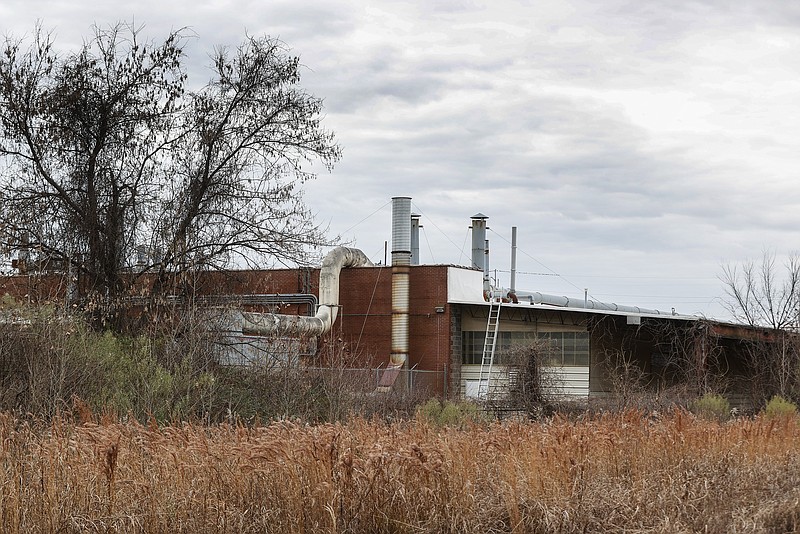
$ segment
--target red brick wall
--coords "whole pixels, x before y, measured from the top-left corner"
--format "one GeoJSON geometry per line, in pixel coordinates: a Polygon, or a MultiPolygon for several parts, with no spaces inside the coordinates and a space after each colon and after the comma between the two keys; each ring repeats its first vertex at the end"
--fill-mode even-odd
{"type": "MultiPolygon", "coordinates": [[[[391,323],[392,307],[391,296],[392,270],[389,266],[344,269],[341,273],[339,291],[339,315],[331,331],[322,338],[319,351],[322,359],[330,351],[344,352],[345,364],[354,367],[384,367],[388,364],[391,351],[391,323]]],[[[449,373],[451,346],[450,330],[451,326],[450,308],[447,304],[447,266],[412,266],[409,275],[409,368],[449,373]],[[437,313],[436,307],[443,308],[442,313],[437,313]]],[[[234,272],[203,286],[210,292],[234,294],[245,293],[290,293],[303,292],[298,282],[300,272],[296,270],[234,272]]],[[[318,296],[319,269],[311,271],[311,292],[318,296]]],[[[441,374],[439,383],[444,384],[445,375],[441,374]]],[[[280,310],[284,313],[293,313],[288,310],[280,310]]]]}
{"type": "MultiPolygon", "coordinates": [[[[340,286],[340,314],[331,334],[349,345],[357,361],[369,366],[387,365],[391,351],[391,285],[392,271],[390,266],[349,269],[342,270],[340,286]]],[[[450,349],[449,336],[450,317],[447,302],[447,266],[413,266],[410,271],[409,326],[409,366],[422,370],[446,371],[448,365],[450,349]],[[443,308],[443,313],[436,313],[437,306],[443,308]]]]}
{"type": "MultiPolygon", "coordinates": [[[[392,270],[390,266],[343,269],[340,281],[340,307],[339,316],[331,331],[320,341],[321,353],[334,342],[348,352],[348,365],[375,367],[387,365],[391,351],[391,296],[392,270]]],[[[447,266],[412,266],[410,270],[409,329],[409,368],[449,373],[451,349],[451,310],[447,303],[447,266]],[[443,308],[442,313],[435,312],[437,307],[443,308]]],[[[319,270],[278,269],[274,270],[203,273],[195,282],[197,294],[214,295],[302,293],[308,291],[319,296],[319,270]]],[[[25,293],[19,277],[6,280],[5,292],[18,296],[25,293]]],[[[278,311],[290,314],[306,312],[295,306],[278,311]]]]}

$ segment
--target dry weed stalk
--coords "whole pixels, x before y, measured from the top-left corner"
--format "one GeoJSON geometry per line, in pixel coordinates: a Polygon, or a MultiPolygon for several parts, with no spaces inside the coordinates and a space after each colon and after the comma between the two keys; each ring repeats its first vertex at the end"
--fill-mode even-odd
{"type": "Polygon", "coordinates": [[[277,422],[264,427],[180,425],[163,427],[108,421],[80,424],[56,418],[46,425],[0,414],[0,529],[4,532],[461,532],[560,532],[641,531],[776,532],[800,528],[800,428],[796,420],[745,419],[724,424],[701,421],[680,410],[656,419],[634,411],[577,420],[558,418],[536,423],[514,422],[474,426],[463,429],[433,427],[423,422],[387,423],[357,419],[349,423],[312,426],[296,422],[277,422]]]}

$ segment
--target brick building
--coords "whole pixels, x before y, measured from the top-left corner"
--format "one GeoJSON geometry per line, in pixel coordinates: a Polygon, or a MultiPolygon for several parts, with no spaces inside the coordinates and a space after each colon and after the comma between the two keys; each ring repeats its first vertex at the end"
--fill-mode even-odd
{"type": "MultiPolygon", "coordinates": [[[[502,385],[509,375],[508,353],[542,339],[552,347],[544,366],[557,378],[561,394],[584,399],[614,394],[613,362],[618,359],[633,363],[654,382],[666,387],[680,380],[724,375],[734,395],[745,400],[749,391],[747,348],[769,336],[765,331],[740,325],[728,325],[695,317],[536,293],[490,287],[485,257],[485,215],[473,216],[473,253],[471,266],[419,265],[415,255],[414,219],[410,212],[410,199],[400,197],[401,209],[393,210],[392,265],[371,265],[361,252],[350,249],[335,249],[320,268],[195,273],[192,288],[212,303],[215,298],[240,305],[245,313],[241,322],[232,322],[230,336],[254,345],[253,358],[259,358],[259,350],[275,343],[277,327],[283,339],[296,335],[313,339],[314,343],[303,348],[306,365],[325,366],[326,348],[336,347],[346,353],[348,367],[376,370],[376,380],[393,365],[408,371],[398,384],[405,386],[415,378],[423,377],[425,386],[445,396],[480,396],[482,384],[490,380],[502,385]],[[353,256],[334,265],[327,261],[343,251],[353,256]],[[492,372],[485,370],[490,344],[492,372]]],[[[62,297],[68,292],[63,274],[13,276],[0,282],[0,294],[62,297]]]]}

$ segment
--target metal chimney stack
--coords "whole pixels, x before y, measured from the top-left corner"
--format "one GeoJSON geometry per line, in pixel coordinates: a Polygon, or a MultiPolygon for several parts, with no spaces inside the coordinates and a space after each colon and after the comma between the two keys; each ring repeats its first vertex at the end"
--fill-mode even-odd
{"type": "Polygon", "coordinates": [[[511,263],[510,286],[510,292],[513,293],[516,291],[516,267],[517,245],[517,226],[512,227],[511,246],[511,263]]]}
{"type": "Polygon", "coordinates": [[[393,219],[392,224],[392,329],[391,358],[390,365],[394,367],[401,367],[406,364],[408,357],[409,329],[409,275],[411,260],[411,197],[393,197],[392,202],[393,219]]]}
{"type": "Polygon", "coordinates": [[[471,217],[472,239],[472,267],[483,270],[483,283],[485,292],[489,290],[489,270],[488,241],[486,237],[487,222],[488,216],[479,213],[471,217]]]}
{"type": "Polygon", "coordinates": [[[421,228],[420,221],[420,215],[412,213],[410,216],[411,218],[411,265],[420,265],[419,234],[419,229],[421,228]]]}

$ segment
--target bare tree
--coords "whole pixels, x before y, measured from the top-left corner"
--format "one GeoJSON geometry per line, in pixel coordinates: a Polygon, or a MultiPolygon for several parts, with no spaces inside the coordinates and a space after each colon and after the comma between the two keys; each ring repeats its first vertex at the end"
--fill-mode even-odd
{"type": "Polygon", "coordinates": [[[745,352],[755,402],[762,402],[775,394],[797,400],[800,396],[800,341],[797,333],[800,308],[800,256],[796,253],[790,254],[781,271],[776,263],[775,254],[765,251],[760,262],[749,261],[740,266],[732,265],[723,266],[722,280],[730,300],[726,305],[734,318],[752,326],[765,327],[763,338],[748,343],[745,352]]]}
{"type": "Polygon", "coordinates": [[[644,408],[651,395],[648,389],[653,377],[648,375],[632,355],[626,354],[624,350],[605,350],[604,354],[603,367],[610,387],[611,401],[617,411],[624,411],[631,408],[644,408]]]}
{"type": "Polygon", "coordinates": [[[774,253],[765,251],[759,264],[751,260],[740,265],[730,264],[723,266],[723,272],[720,278],[730,300],[724,304],[735,319],[751,326],[761,326],[776,329],[792,328],[797,326],[800,291],[800,256],[795,253],[790,254],[784,266],[783,276],[779,271],[774,253]]]}
{"type": "Polygon", "coordinates": [[[339,158],[340,152],[331,134],[321,128],[322,101],[309,95],[299,88],[300,66],[298,58],[289,55],[285,45],[275,40],[250,38],[233,53],[221,48],[213,56],[215,79],[201,91],[191,94],[174,157],[175,179],[168,184],[172,189],[167,208],[161,212],[153,236],[157,240],[152,246],[166,251],[158,270],[162,284],[170,271],[184,272],[187,265],[200,265],[218,268],[229,266],[232,260],[251,262],[268,257],[299,263],[304,261],[308,245],[325,244],[324,232],[312,223],[313,217],[303,203],[299,186],[314,175],[306,171],[303,164],[316,158],[329,168],[339,158]]]}
{"type": "Polygon", "coordinates": [[[546,415],[552,412],[562,395],[558,394],[564,385],[548,366],[550,361],[557,360],[560,353],[558,347],[548,340],[542,339],[535,339],[523,345],[511,347],[506,355],[508,363],[508,379],[509,389],[507,398],[495,399],[496,408],[508,407],[517,410],[521,410],[532,416],[546,415]]]}
{"type": "Polygon", "coordinates": [[[341,156],[332,134],[321,127],[322,102],[300,89],[300,63],[279,40],[249,37],[233,54],[222,48],[213,53],[213,79],[199,91],[189,91],[183,66],[185,35],[178,30],[161,42],[143,42],[140,30],[124,23],[106,29],[94,28],[92,37],[75,53],[59,55],[54,51],[53,38],[38,26],[28,47],[23,39],[6,38],[0,61],[0,164],[0,245],[29,248],[41,259],[71,262],[84,276],[88,289],[106,298],[121,295],[133,279],[131,271],[158,273],[158,290],[172,289],[180,274],[203,268],[224,268],[244,262],[303,261],[308,247],[327,243],[323,230],[316,225],[302,200],[300,185],[315,175],[306,170],[310,162],[319,161],[328,169],[341,156]]]}

